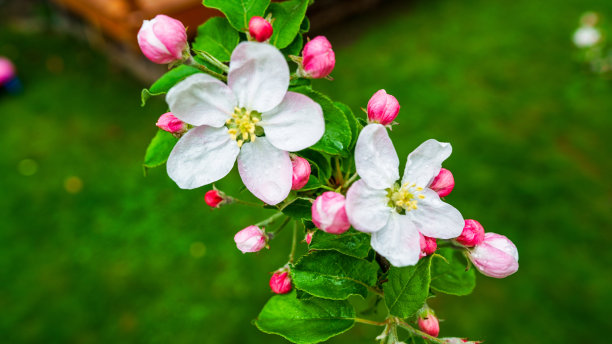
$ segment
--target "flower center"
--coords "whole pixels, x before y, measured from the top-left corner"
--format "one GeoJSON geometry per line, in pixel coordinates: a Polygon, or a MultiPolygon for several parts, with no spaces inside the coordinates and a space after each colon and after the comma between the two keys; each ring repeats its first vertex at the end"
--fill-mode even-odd
{"type": "Polygon", "coordinates": [[[389,206],[396,209],[397,212],[401,214],[414,210],[418,209],[418,199],[423,199],[426,197],[420,192],[424,191],[422,187],[417,187],[415,183],[408,182],[401,185],[396,184],[394,187],[387,189],[388,194],[389,206]]]}
{"type": "Polygon", "coordinates": [[[228,132],[231,138],[236,141],[239,148],[246,142],[251,142],[255,141],[256,137],[263,134],[263,129],[256,124],[261,121],[261,114],[255,111],[252,111],[236,107],[230,119],[226,120],[226,127],[228,128],[228,132]]]}

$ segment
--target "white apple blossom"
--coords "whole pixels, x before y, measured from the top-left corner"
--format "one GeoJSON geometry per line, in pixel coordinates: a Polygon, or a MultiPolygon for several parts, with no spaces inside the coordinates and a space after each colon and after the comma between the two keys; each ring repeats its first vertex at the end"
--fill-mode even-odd
{"type": "Polygon", "coordinates": [[[355,161],[357,172],[361,178],[351,186],[346,195],[346,210],[349,220],[355,229],[364,232],[372,233],[371,244],[373,248],[393,265],[399,267],[417,264],[420,253],[420,237],[419,232],[428,237],[443,239],[449,239],[459,236],[463,230],[464,220],[458,210],[441,200],[437,193],[429,187],[434,178],[438,175],[443,161],[450,156],[452,149],[450,144],[442,143],[432,139],[426,141],[410,154],[400,183],[398,156],[384,126],[380,124],[369,124],[360,133],[355,150],[355,161]]]}
{"type": "Polygon", "coordinates": [[[228,175],[237,159],[239,173],[245,185],[256,197],[269,204],[277,204],[286,198],[292,187],[292,163],[288,153],[304,149],[316,143],[323,135],[325,126],[321,106],[303,94],[288,92],[289,80],[289,69],[286,61],[278,49],[269,44],[252,42],[243,42],[236,47],[231,56],[227,84],[205,74],[195,74],[178,83],[167,93],[166,100],[172,113],[181,120],[195,127],[188,131],[177,143],[168,158],[167,167],[168,175],[183,189],[193,189],[216,181],[228,175]]]}

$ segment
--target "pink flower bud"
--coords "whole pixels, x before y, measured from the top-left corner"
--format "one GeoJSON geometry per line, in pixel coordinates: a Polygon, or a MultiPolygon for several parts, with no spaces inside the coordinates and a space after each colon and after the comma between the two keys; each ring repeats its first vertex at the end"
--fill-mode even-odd
{"type": "Polygon", "coordinates": [[[419,315],[418,321],[418,325],[420,330],[430,335],[430,336],[437,337],[440,331],[438,318],[436,317],[433,311],[429,310],[423,315],[419,315]]]}
{"type": "Polygon", "coordinates": [[[486,233],[484,236],[484,241],[469,251],[469,258],[476,268],[482,273],[487,276],[497,278],[504,278],[516,272],[519,267],[518,261],[519,257],[516,246],[505,236],[494,233],[486,233]]]}
{"type": "Polygon", "coordinates": [[[262,17],[258,16],[253,16],[249,22],[249,34],[259,42],[263,42],[267,40],[272,36],[273,30],[272,24],[262,17]]]}
{"type": "Polygon", "coordinates": [[[370,99],[367,106],[367,112],[369,121],[379,123],[383,125],[390,125],[397,116],[400,109],[399,103],[395,97],[389,94],[388,95],[384,89],[381,89],[374,94],[370,99]]]}
{"type": "Polygon", "coordinates": [[[304,241],[305,239],[305,242],[309,245],[311,244],[314,232],[309,231],[306,235],[304,241]]]}
{"type": "Polygon", "coordinates": [[[311,172],[311,166],[307,160],[298,156],[294,156],[292,159],[293,174],[292,177],[292,185],[291,190],[298,190],[304,187],[307,183],[309,179],[311,172]]]}
{"type": "Polygon", "coordinates": [[[234,241],[235,241],[238,249],[244,253],[251,252],[257,252],[266,246],[267,242],[267,237],[263,230],[257,226],[251,225],[238,232],[234,237],[234,241]]]}
{"type": "Polygon", "coordinates": [[[420,246],[421,250],[420,257],[421,258],[434,253],[437,249],[437,243],[436,239],[431,237],[427,237],[419,233],[420,235],[420,246]]]}
{"type": "Polygon", "coordinates": [[[213,189],[206,192],[205,196],[205,200],[206,204],[212,208],[217,208],[226,203],[227,201],[226,196],[221,192],[217,190],[213,189]]]}
{"type": "Polygon", "coordinates": [[[329,75],[335,67],[335,55],[330,42],[323,36],[317,36],[305,45],[302,52],[302,68],[306,77],[311,78],[323,78],[329,75]]]}
{"type": "Polygon", "coordinates": [[[312,221],[317,227],[326,232],[332,234],[341,234],[345,232],[351,227],[345,209],[345,197],[337,192],[327,191],[317,197],[312,206],[312,221]]]}
{"type": "Polygon", "coordinates": [[[464,227],[460,236],[454,239],[459,243],[467,247],[472,247],[480,244],[484,241],[485,235],[485,231],[482,225],[478,221],[470,219],[466,219],[464,227]]]}
{"type": "Polygon", "coordinates": [[[434,179],[430,185],[429,188],[435,191],[440,197],[444,197],[450,194],[453,189],[455,184],[453,175],[450,171],[444,168],[441,168],[439,173],[434,179]]]}
{"type": "Polygon", "coordinates": [[[0,57],[0,85],[2,85],[8,82],[14,78],[16,74],[15,68],[13,64],[9,59],[2,57],[0,57]]]}
{"type": "Polygon", "coordinates": [[[156,124],[156,126],[163,130],[173,134],[179,134],[184,133],[187,129],[187,124],[183,122],[177,118],[170,112],[169,112],[160,116],[156,124]]]}
{"type": "Polygon", "coordinates": [[[271,276],[269,284],[272,291],[277,294],[286,294],[292,290],[291,279],[287,271],[280,271],[276,272],[271,276]]]}
{"type": "Polygon", "coordinates": [[[160,64],[166,64],[183,59],[183,53],[188,47],[186,30],[183,24],[179,21],[165,15],[158,15],[151,20],[144,20],[137,36],[139,45],[144,55],[153,62],[160,64]]]}

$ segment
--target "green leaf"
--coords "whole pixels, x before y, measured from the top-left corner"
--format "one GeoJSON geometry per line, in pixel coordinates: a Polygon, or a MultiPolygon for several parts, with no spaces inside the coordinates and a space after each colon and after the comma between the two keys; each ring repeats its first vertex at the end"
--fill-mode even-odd
{"type": "Polygon", "coordinates": [[[243,32],[248,30],[248,24],[251,17],[256,16],[264,16],[266,9],[271,1],[267,0],[203,0],[202,2],[204,6],[217,9],[225,14],[230,24],[237,30],[243,32]]]}
{"type": "Polygon", "coordinates": [[[331,176],[332,171],[330,163],[329,158],[318,152],[310,149],[299,151],[299,155],[308,160],[311,164],[311,169],[313,166],[317,169],[318,177],[319,181],[323,182],[328,180],[331,176]]]}
{"type": "MultiPolygon", "coordinates": [[[[294,55],[299,55],[302,49],[303,45],[303,37],[300,35],[296,35],[294,40],[286,47],[281,50],[281,51],[285,56],[294,55]]],[[[297,78],[299,79],[295,79],[291,80],[293,85],[296,82],[293,80],[308,80],[310,79],[297,78]]],[[[310,83],[306,84],[310,86],[310,83]]]]}
{"type": "Polygon", "coordinates": [[[149,145],[146,151],[143,166],[146,168],[153,168],[159,166],[163,164],[167,161],[169,155],[172,150],[178,139],[171,134],[163,130],[159,129],[149,145]]]}
{"type": "Polygon", "coordinates": [[[239,42],[239,34],[231,26],[226,18],[222,17],[214,17],[209,19],[203,24],[198,27],[198,33],[192,46],[193,49],[205,51],[207,52],[222,62],[225,62],[229,61],[232,52],[239,42]]]}
{"type": "Polygon", "coordinates": [[[293,91],[306,95],[321,105],[325,119],[325,132],[322,138],[314,145],[309,148],[311,149],[324,152],[332,155],[347,154],[347,150],[351,142],[351,130],[347,119],[342,111],[326,96],[308,87],[295,87],[293,91]]]}
{"type": "Polygon", "coordinates": [[[431,269],[431,289],[438,292],[459,296],[468,295],[475,289],[476,279],[474,268],[466,271],[467,262],[461,252],[451,248],[443,248],[436,251],[436,256],[434,254],[431,269]]]}
{"type": "Polygon", "coordinates": [[[310,29],[310,22],[307,16],[305,16],[300,26],[300,28],[299,32],[303,34],[308,32],[310,29]]]}
{"type": "Polygon", "coordinates": [[[430,283],[430,274],[431,256],[420,260],[417,265],[399,268],[393,267],[389,270],[388,280],[383,287],[385,298],[385,302],[389,310],[390,314],[402,318],[406,318],[412,316],[423,306],[428,295],[430,283]]]}
{"type": "Polygon", "coordinates": [[[309,249],[326,250],[335,250],[344,254],[359,258],[366,258],[370,249],[370,235],[352,229],[340,235],[330,234],[323,231],[316,231],[313,236],[309,249]]]}
{"type": "Polygon", "coordinates": [[[271,3],[269,7],[268,12],[272,14],[273,22],[273,33],[270,39],[270,43],[281,49],[289,45],[294,39],[300,30],[300,28],[308,6],[308,0],[290,0],[276,3],[271,3]]]}
{"type": "Polygon", "coordinates": [[[348,121],[351,132],[351,142],[349,147],[353,147],[357,140],[359,133],[363,127],[357,120],[357,119],[352,111],[349,106],[340,102],[333,102],[344,114],[348,121]]]}
{"type": "Polygon", "coordinates": [[[311,220],[311,211],[312,203],[309,199],[303,198],[297,198],[297,199],[285,207],[282,211],[287,216],[298,219],[302,219],[311,220]]]}
{"type": "Polygon", "coordinates": [[[273,296],[266,304],[255,321],[255,325],[264,333],[277,334],[294,343],[303,344],[319,343],[348,330],[354,326],[355,311],[352,305],[347,301],[339,301],[314,298],[300,300],[296,298],[296,292],[273,296]]]}
{"type": "Polygon", "coordinates": [[[148,89],[143,89],[141,96],[142,106],[144,106],[149,97],[159,95],[166,93],[176,84],[186,78],[186,77],[200,72],[197,68],[185,65],[181,65],[175,68],[174,68],[167,72],[163,75],[148,89]]]}
{"type": "Polygon", "coordinates": [[[309,179],[306,185],[297,191],[303,192],[301,191],[306,191],[315,190],[321,187],[322,185],[319,181],[317,177],[311,174],[309,177],[309,179]]]}
{"type": "Polygon", "coordinates": [[[298,263],[291,270],[292,280],[295,287],[317,297],[339,300],[347,299],[351,295],[359,295],[366,299],[368,292],[368,286],[372,286],[376,283],[377,277],[378,266],[374,263],[361,259],[345,255],[335,251],[314,251],[302,257],[298,263]]]}

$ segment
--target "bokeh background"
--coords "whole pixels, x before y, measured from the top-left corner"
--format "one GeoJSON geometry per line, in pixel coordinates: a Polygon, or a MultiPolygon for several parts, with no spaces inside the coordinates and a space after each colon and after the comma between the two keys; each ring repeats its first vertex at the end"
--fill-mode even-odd
{"type": "MultiPolygon", "coordinates": [[[[405,156],[426,138],[452,142],[454,153],[444,165],[454,173],[457,185],[447,200],[460,209],[466,218],[477,218],[487,230],[508,235],[518,246],[521,264],[518,273],[501,281],[479,275],[476,291],[468,297],[439,297],[432,303],[442,320],[441,336],[463,336],[495,343],[604,343],[609,339],[612,278],[611,176],[612,81],[601,78],[576,61],[571,36],[583,11],[596,10],[612,25],[612,2],[608,0],[463,0],[418,0],[410,1],[382,1],[377,7],[316,31],[329,37],[336,51],[337,62],[332,81],[316,81],[315,87],[360,112],[373,92],[383,87],[399,99],[402,109],[391,135],[400,156],[405,156]]],[[[261,333],[250,323],[270,296],[268,275],[287,260],[289,234],[275,239],[269,251],[243,256],[232,241],[235,231],[266,217],[261,211],[238,205],[211,211],[202,200],[206,189],[180,190],[159,167],[144,177],[141,164],[144,151],[156,131],[155,120],[167,109],[161,97],[140,108],[140,90],[148,85],[130,75],[113,57],[65,30],[57,30],[57,8],[37,1],[26,14],[15,15],[1,10],[9,3],[0,0],[0,54],[15,61],[23,87],[21,94],[0,94],[0,195],[0,343],[284,343],[282,338],[261,333]]],[[[381,329],[359,324],[347,334],[334,338],[330,343],[371,343],[381,329]]],[[[241,191],[236,171],[216,186],[236,195],[241,191]]]]}

